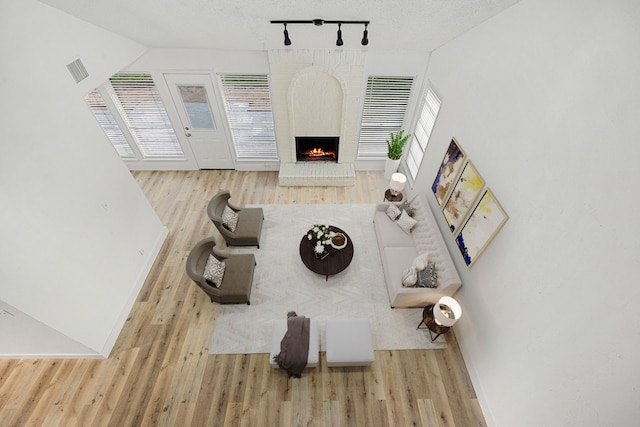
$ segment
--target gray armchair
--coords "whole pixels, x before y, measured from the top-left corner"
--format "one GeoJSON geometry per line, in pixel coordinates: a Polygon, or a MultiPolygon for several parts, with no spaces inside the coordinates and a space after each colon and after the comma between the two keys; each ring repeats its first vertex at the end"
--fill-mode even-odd
{"type": "Polygon", "coordinates": [[[189,277],[210,297],[211,301],[223,304],[242,303],[250,304],[250,298],[256,261],[253,254],[225,255],[216,251],[214,238],[210,237],[197,243],[191,251],[186,262],[186,271],[189,277]],[[213,254],[218,260],[226,262],[225,272],[220,286],[216,288],[203,277],[204,270],[209,254],[213,254]]]}
{"type": "Polygon", "coordinates": [[[241,208],[229,203],[230,193],[228,190],[222,190],[212,197],[208,205],[207,212],[209,217],[229,246],[260,246],[260,239],[264,215],[262,208],[241,208]],[[236,228],[233,232],[223,224],[222,216],[226,205],[238,214],[238,220],[236,228]]]}

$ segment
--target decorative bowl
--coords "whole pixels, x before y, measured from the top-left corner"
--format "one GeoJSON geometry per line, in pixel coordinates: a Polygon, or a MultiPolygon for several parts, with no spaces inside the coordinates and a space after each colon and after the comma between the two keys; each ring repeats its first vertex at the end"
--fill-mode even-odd
{"type": "Polygon", "coordinates": [[[336,233],[331,239],[330,243],[332,247],[338,250],[343,248],[346,247],[347,243],[347,236],[342,233],[336,233]]]}

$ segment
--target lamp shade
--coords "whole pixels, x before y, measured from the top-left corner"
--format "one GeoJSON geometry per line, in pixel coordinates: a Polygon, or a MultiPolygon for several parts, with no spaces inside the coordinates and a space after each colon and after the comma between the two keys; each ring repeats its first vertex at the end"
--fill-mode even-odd
{"type": "Polygon", "coordinates": [[[404,189],[407,179],[405,175],[401,173],[393,173],[391,177],[390,183],[389,185],[391,190],[396,193],[401,193],[404,189]]]}
{"type": "Polygon", "coordinates": [[[450,327],[454,325],[461,317],[462,313],[461,307],[457,301],[451,297],[441,297],[433,308],[434,317],[437,323],[443,326],[450,327]]]}

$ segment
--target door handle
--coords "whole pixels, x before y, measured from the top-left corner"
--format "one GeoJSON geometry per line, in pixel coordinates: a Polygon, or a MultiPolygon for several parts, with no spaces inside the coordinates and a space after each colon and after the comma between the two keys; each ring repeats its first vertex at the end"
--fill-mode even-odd
{"type": "Polygon", "coordinates": [[[188,133],[188,132],[184,134],[188,137],[192,136],[191,135],[191,133],[188,133]]]}

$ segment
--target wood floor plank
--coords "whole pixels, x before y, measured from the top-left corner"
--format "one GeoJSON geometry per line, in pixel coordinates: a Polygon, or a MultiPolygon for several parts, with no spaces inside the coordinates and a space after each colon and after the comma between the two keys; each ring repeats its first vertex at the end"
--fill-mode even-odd
{"type": "Polygon", "coordinates": [[[228,170],[208,171],[140,171],[131,173],[169,233],[107,360],[0,360],[0,418],[2,426],[168,426],[336,426],[484,426],[485,422],[453,332],[446,334],[447,350],[375,351],[375,363],[368,367],[348,368],[327,368],[325,352],[320,353],[320,366],[304,371],[302,378],[288,378],[286,372],[271,367],[267,354],[235,355],[208,355],[207,351],[219,309],[186,275],[184,264],[191,248],[202,238],[219,235],[205,212],[208,201],[220,189],[229,189],[234,203],[241,205],[312,203],[350,204],[381,202],[388,182],[380,171],[357,171],[355,185],[350,187],[279,187],[277,172],[243,172],[228,170]]]}

